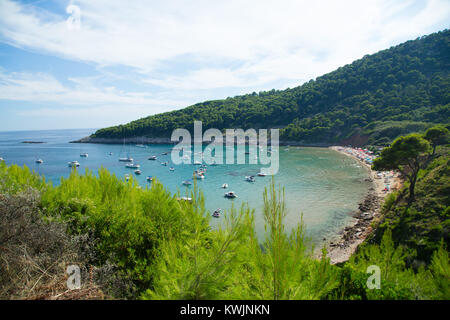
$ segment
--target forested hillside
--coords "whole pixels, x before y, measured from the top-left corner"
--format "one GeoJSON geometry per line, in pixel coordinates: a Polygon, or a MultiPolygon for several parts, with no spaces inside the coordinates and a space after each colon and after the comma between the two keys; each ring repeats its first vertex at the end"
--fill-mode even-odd
{"type": "Polygon", "coordinates": [[[422,131],[436,123],[448,124],[450,116],[450,30],[440,32],[405,43],[363,58],[295,88],[280,91],[274,90],[201,103],[176,111],[151,116],[123,125],[98,130],[91,138],[170,137],[172,130],[176,128],[192,128],[194,120],[202,120],[204,128],[281,128],[281,139],[285,141],[296,141],[302,143],[320,143],[387,144],[398,136],[406,133],[422,131]]]}

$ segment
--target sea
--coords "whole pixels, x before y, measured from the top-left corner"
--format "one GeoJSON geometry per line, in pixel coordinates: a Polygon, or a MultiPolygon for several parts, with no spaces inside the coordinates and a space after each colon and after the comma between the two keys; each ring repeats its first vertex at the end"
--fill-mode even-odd
{"type": "MultiPolygon", "coordinates": [[[[82,173],[89,169],[95,173],[101,168],[105,168],[122,179],[128,174],[136,179],[142,187],[150,186],[145,177],[150,176],[160,181],[170,192],[185,196],[193,186],[185,186],[181,182],[192,178],[193,171],[199,167],[191,164],[172,165],[170,152],[173,145],[147,145],[143,146],[118,144],[79,144],[70,142],[87,136],[93,133],[96,129],[71,129],[69,130],[21,131],[0,132],[0,155],[8,165],[15,164],[25,166],[44,176],[55,185],[59,184],[62,178],[67,178],[71,171],[67,163],[76,160],[81,164],[77,170],[82,173]],[[131,156],[140,165],[141,175],[135,175],[133,170],[126,168],[124,162],[119,162],[119,157],[131,156]],[[23,143],[24,141],[45,142],[41,144],[23,143]],[[152,155],[158,156],[156,161],[147,160],[152,155]],[[87,158],[80,157],[80,153],[89,153],[87,158]],[[43,164],[36,164],[37,159],[43,159],[43,164]],[[169,166],[163,166],[162,162],[169,162],[169,166]],[[174,167],[175,171],[170,171],[170,167],[174,167]]],[[[287,211],[285,221],[287,231],[297,226],[302,218],[306,228],[307,234],[317,246],[339,237],[339,233],[348,225],[354,221],[353,213],[357,210],[359,204],[367,194],[372,184],[365,179],[369,176],[369,170],[354,159],[327,148],[299,147],[279,147],[279,172],[274,176],[275,184],[284,190],[287,211]]],[[[227,212],[231,207],[240,208],[243,203],[254,209],[256,232],[261,239],[265,238],[263,210],[263,193],[270,185],[272,177],[268,176],[262,177],[256,176],[263,166],[246,164],[223,164],[207,167],[206,178],[197,181],[199,188],[204,195],[206,209],[212,212],[219,208],[227,212]],[[238,197],[234,199],[228,199],[223,196],[228,191],[234,191],[238,197]],[[255,175],[255,182],[248,182],[244,177],[255,175]],[[228,184],[228,189],[222,189],[222,184],[228,184]]],[[[223,217],[210,219],[212,228],[220,226],[223,221],[223,217]]]]}

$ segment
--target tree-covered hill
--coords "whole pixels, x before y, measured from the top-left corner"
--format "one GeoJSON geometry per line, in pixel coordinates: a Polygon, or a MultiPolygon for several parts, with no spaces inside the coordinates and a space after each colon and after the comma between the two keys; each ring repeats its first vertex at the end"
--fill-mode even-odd
{"type": "Polygon", "coordinates": [[[448,125],[450,117],[450,29],[419,38],[363,58],[295,88],[291,89],[254,93],[236,97],[199,103],[181,110],[154,115],[122,125],[98,130],[91,138],[95,138],[164,137],[170,137],[172,130],[179,128],[192,128],[194,120],[201,120],[204,128],[281,128],[281,140],[286,141],[295,141],[301,143],[341,143],[364,144],[385,144],[402,134],[424,130],[436,123],[448,125]]]}

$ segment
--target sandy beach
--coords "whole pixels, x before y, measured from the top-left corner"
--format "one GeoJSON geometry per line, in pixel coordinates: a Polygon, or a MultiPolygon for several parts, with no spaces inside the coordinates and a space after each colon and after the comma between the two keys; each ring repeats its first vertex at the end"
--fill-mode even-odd
{"type": "Polygon", "coordinates": [[[338,241],[327,243],[328,256],[333,264],[341,263],[347,261],[357,248],[367,237],[372,231],[372,223],[380,219],[380,209],[385,197],[390,193],[401,188],[402,181],[397,173],[391,172],[378,172],[371,169],[371,161],[374,157],[368,151],[346,147],[332,146],[331,149],[353,158],[360,162],[368,171],[369,175],[369,179],[373,184],[365,198],[359,205],[358,211],[354,213],[355,220],[353,224],[346,227],[342,232],[341,236],[338,241]]]}

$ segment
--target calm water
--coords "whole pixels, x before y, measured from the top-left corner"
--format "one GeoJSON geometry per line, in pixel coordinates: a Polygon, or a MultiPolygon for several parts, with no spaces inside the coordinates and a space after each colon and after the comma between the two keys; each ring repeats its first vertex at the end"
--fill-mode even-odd
{"type": "MultiPolygon", "coordinates": [[[[285,221],[287,228],[295,226],[299,221],[302,213],[309,234],[317,244],[325,237],[330,240],[346,225],[352,221],[351,213],[356,210],[358,204],[366,194],[371,183],[364,181],[368,174],[367,169],[359,165],[355,160],[329,149],[315,148],[291,148],[287,152],[282,146],[279,151],[280,157],[280,168],[275,182],[284,186],[288,213],[285,221]]],[[[170,166],[162,166],[161,162],[170,161],[170,154],[165,156],[160,154],[170,151],[171,145],[152,145],[141,148],[131,145],[71,144],[67,142],[87,136],[96,130],[77,130],[32,131],[14,132],[0,132],[0,157],[4,158],[7,164],[25,165],[58,184],[61,177],[66,177],[71,173],[67,163],[75,159],[81,163],[80,171],[89,168],[95,172],[103,166],[121,178],[127,173],[133,176],[133,170],[125,168],[125,163],[117,161],[120,156],[124,157],[128,152],[141,167],[142,176],[135,176],[142,186],[147,185],[146,176],[156,177],[172,192],[180,191],[184,193],[188,187],[182,186],[182,181],[192,178],[192,173],[198,166],[186,165],[175,166],[174,173],[169,170],[170,166]],[[47,142],[44,144],[22,144],[27,140],[47,142]],[[158,161],[147,160],[150,155],[158,155],[158,161]],[[83,158],[79,156],[83,152],[88,152],[89,158],[83,158]],[[39,165],[34,162],[40,157],[45,162],[39,165]]],[[[205,196],[206,208],[212,211],[218,208],[229,209],[233,202],[237,206],[246,201],[255,211],[255,221],[258,234],[262,235],[264,231],[262,212],[262,195],[265,187],[270,184],[271,177],[256,177],[256,183],[245,182],[245,176],[258,174],[261,165],[219,165],[208,167],[205,179],[198,182],[205,196]],[[229,186],[229,190],[237,192],[238,198],[232,201],[223,197],[225,190],[220,187],[226,182],[229,186]]],[[[213,218],[211,223],[214,227],[221,221],[213,218]]]]}

